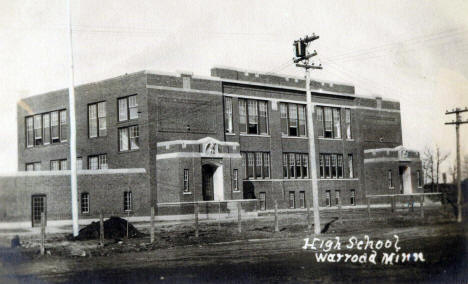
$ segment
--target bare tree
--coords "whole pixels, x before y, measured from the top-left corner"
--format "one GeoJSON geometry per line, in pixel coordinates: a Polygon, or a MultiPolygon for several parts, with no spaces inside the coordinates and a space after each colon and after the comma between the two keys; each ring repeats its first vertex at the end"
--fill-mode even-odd
{"type": "Polygon", "coordinates": [[[437,144],[435,147],[435,155],[434,159],[435,163],[436,177],[437,190],[435,191],[439,192],[440,191],[439,188],[440,168],[441,164],[443,164],[445,160],[449,157],[450,153],[445,153],[441,151],[439,146],[437,144]]]}
{"type": "Polygon", "coordinates": [[[461,166],[461,176],[462,174],[461,178],[463,179],[468,178],[468,154],[464,156],[463,160],[463,164],[461,166]]]}
{"type": "Polygon", "coordinates": [[[453,163],[452,166],[449,167],[449,173],[452,177],[452,183],[455,184],[457,179],[457,168],[456,163],[453,163]]]}
{"type": "Polygon", "coordinates": [[[425,181],[426,184],[430,182],[431,184],[431,190],[433,193],[434,189],[434,157],[432,149],[429,147],[427,145],[424,151],[422,161],[422,165],[424,173],[425,181]]]}

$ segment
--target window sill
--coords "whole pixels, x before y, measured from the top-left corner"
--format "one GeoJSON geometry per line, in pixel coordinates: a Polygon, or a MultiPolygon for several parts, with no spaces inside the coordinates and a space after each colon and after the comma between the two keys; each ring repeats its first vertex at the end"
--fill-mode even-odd
{"type": "Polygon", "coordinates": [[[184,195],[191,195],[193,193],[191,192],[183,192],[184,195]]]}
{"type": "Polygon", "coordinates": [[[272,137],[268,134],[254,134],[240,133],[240,136],[244,136],[257,137],[265,137],[270,138],[272,137]]]}
{"type": "Polygon", "coordinates": [[[25,149],[31,149],[47,147],[56,145],[60,145],[67,144],[68,141],[67,140],[63,140],[65,141],[51,143],[38,145],[30,146],[26,146],[25,149]]]}
{"type": "Polygon", "coordinates": [[[117,153],[122,154],[135,152],[138,152],[140,149],[141,148],[137,149],[131,150],[120,151],[117,153]]]}
{"type": "Polygon", "coordinates": [[[238,190],[233,190],[233,193],[240,193],[242,191],[238,190]]]}
{"type": "Polygon", "coordinates": [[[282,138],[287,138],[298,139],[302,139],[307,140],[310,138],[307,136],[288,136],[282,135],[282,138]]]}
{"type": "Polygon", "coordinates": [[[225,132],[225,135],[232,136],[236,136],[236,133],[233,133],[225,132]]]}
{"type": "Polygon", "coordinates": [[[96,139],[103,138],[107,137],[107,135],[101,135],[103,136],[89,137],[88,135],[88,139],[92,140],[96,139]]]}
{"type": "Polygon", "coordinates": [[[356,178],[320,178],[317,180],[324,181],[330,180],[333,181],[357,181],[360,179],[356,178]]]}
{"type": "Polygon", "coordinates": [[[318,137],[319,140],[327,140],[340,141],[344,139],[340,138],[332,138],[318,137]]]}

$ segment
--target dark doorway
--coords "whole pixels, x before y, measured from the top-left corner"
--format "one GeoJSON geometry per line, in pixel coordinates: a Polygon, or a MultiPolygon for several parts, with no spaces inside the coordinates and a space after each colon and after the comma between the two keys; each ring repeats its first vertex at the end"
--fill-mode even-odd
{"type": "Polygon", "coordinates": [[[213,180],[213,176],[217,168],[211,165],[207,164],[202,166],[202,186],[203,200],[206,201],[214,200],[214,191],[213,180]]]}
{"type": "Polygon", "coordinates": [[[41,222],[41,214],[42,212],[46,212],[46,196],[44,195],[33,195],[31,201],[31,207],[32,225],[33,227],[38,226],[40,226],[41,222]]]}

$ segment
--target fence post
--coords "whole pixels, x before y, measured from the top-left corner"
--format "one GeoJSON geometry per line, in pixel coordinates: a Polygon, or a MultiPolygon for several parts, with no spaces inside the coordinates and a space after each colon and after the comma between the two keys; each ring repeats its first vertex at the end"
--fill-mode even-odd
{"type": "Polygon", "coordinates": [[[412,194],[410,197],[410,211],[413,212],[414,212],[414,197],[412,194]]]}
{"type": "Polygon", "coordinates": [[[367,197],[367,205],[368,217],[370,220],[371,216],[371,212],[370,203],[370,199],[371,198],[367,197]]]}
{"type": "Polygon", "coordinates": [[[154,243],[154,228],[155,230],[154,226],[155,210],[154,206],[151,206],[151,210],[150,227],[150,242],[153,243],[154,243]]]}
{"type": "Polygon", "coordinates": [[[100,213],[100,246],[103,247],[104,245],[104,230],[103,217],[103,213],[101,208],[100,213]]]}
{"type": "Polygon", "coordinates": [[[127,215],[126,226],[126,235],[127,241],[129,236],[128,233],[128,229],[129,225],[128,227],[129,221],[129,217],[130,211],[127,211],[127,215]]]}
{"type": "Polygon", "coordinates": [[[420,206],[420,210],[421,218],[424,218],[424,200],[425,198],[423,193],[421,196],[420,206]]]}
{"type": "Polygon", "coordinates": [[[395,211],[395,197],[393,194],[391,197],[391,212],[394,213],[395,211]]]}
{"type": "Polygon", "coordinates": [[[309,233],[312,227],[311,221],[310,206],[310,202],[307,202],[307,226],[309,233]]]}
{"type": "Polygon", "coordinates": [[[275,232],[279,232],[278,215],[278,204],[277,200],[274,201],[274,205],[275,221],[275,232]]]}
{"type": "Polygon", "coordinates": [[[221,201],[219,201],[218,204],[218,230],[221,230],[221,219],[220,221],[221,217],[221,201]]]}
{"type": "Polygon", "coordinates": [[[198,221],[199,215],[198,217],[199,213],[199,208],[198,203],[193,204],[195,205],[194,212],[195,210],[195,237],[199,238],[199,219],[198,221]]]}
{"type": "Polygon", "coordinates": [[[238,215],[238,232],[240,233],[242,232],[241,223],[241,203],[239,202],[237,203],[238,215]]]}
{"type": "Polygon", "coordinates": [[[343,223],[342,216],[342,208],[341,199],[340,197],[338,204],[338,213],[339,223],[341,224],[343,223]]]}
{"type": "Polygon", "coordinates": [[[41,212],[41,238],[40,251],[41,255],[44,255],[45,251],[45,212],[41,212]]]}

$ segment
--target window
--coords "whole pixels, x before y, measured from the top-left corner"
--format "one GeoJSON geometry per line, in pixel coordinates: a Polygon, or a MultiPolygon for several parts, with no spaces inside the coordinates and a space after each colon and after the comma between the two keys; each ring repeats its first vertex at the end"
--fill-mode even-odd
{"type": "Polygon", "coordinates": [[[265,192],[261,192],[259,193],[260,209],[261,211],[265,211],[266,209],[266,194],[265,192]]]}
{"type": "Polygon", "coordinates": [[[336,178],[340,179],[343,178],[343,155],[341,154],[320,154],[319,158],[319,162],[320,170],[319,170],[321,179],[322,178],[336,178]]]}
{"type": "Polygon", "coordinates": [[[295,204],[295,193],[294,191],[290,191],[289,194],[289,208],[294,209],[296,207],[295,204]]]}
{"type": "Polygon", "coordinates": [[[343,178],[343,156],[341,155],[337,155],[337,177],[339,178],[343,178]]]}
{"type": "Polygon", "coordinates": [[[34,137],[35,145],[41,145],[42,143],[42,116],[40,115],[35,115],[34,118],[34,137]]]}
{"type": "Polygon", "coordinates": [[[300,205],[299,203],[300,208],[305,208],[305,191],[300,191],[299,193],[299,197],[300,205]]]}
{"type": "Polygon", "coordinates": [[[83,169],[82,164],[82,157],[77,157],[76,160],[76,168],[77,170],[81,170],[83,169]]]}
{"type": "Polygon", "coordinates": [[[41,163],[39,162],[34,162],[32,163],[27,163],[25,167],[25,170],[28,171],[40,171],[41,169],[41,163]]]}
{"type": "Polygon", "coordinates": [[[65,159],[61,159],[63,160],[51,160],[50,163],[50,170],[52,171],[67,170],[67,160],[65,159]]]}
{"type": "Polygon", "coordinates": [[[60,141],[63,142],[67,141],[68,133],[67,118],[67,114],[66,110],[63,110],[59,112],[60,114],[60,141]]]}
{"type": "Polygon", "coordinates": [[[337,156],[336,154],[332,154],[331,157],[331,174],[332,178],[337,178],[337,156]]]}
{"type": "Polygon", "coordinates": [[[350,178],[354,178],[354,171],[353,156],[352,154],[348,154],[348,177],[350,178]]]}
{"type": "Polygon", "coordinates": [[[239,125],[241,133],[254,134],[268,134],[268,102],[266,101],[239,99],[239,125]]]}
{"type": "Polygon", "coordinates": [[[356,195],[355,190],[353,189],[351,189],[350,202],[351,205],[356,205],[355,199],[356,195]]]}
{"type": "Polygon", "coordinates": [[[137,96],[135,95],[134,95],[118,99],[118,110],[119,114],[118,121],[125,121],[138,118],[138,109],[137,96]]]}
{"type": "Polygon", "coordinates": [[[393,181],[393,179],[392,170],[388,170],[388,180],[389,188],[394,188],[393,181]]]}
{"type": "Polygon", "coordinates": [[[100,154],[102,155],[89,156],[88,159],[88,169],[93,170],[102,169],[106,169],[108,168],[107,159],[107,155],[105,154],[100,154]]]}
{"type": "Polygon", "coordinates": [[[316,108],[317,116],[319,137],[332,138],[341,138],[341,119],[340,108],[336,108],[317,106],[316,108]]]}
{"type": "Polygon", "coordinates": [[[43,144],[46,145],[50,144],[51,140],[50,125],[50,113],[47,113],[42,116],[43,128],[43,144]]]}
{"type": "Polygon", "coordinates": [[[88,123],[89,131],[88,129],[89,138],[99,137],[107,135],[106,112],[106,102],[101,102],[88,105],[88,123]]]}
{"type": "Polygon", "coordinates": [[[232,185],[233,191],[239,191],[238,182],[238,171],[239,170],[235,169],[233,171],[233,187],[232,185]]]}
{"type": "Polygon", "coordinates": [[[232,98],[230,97],[226,97],[224,98],[225,110],[224,114],[225,124],[225,132],[228,133],[233,133],[233,113],[232,98]]]}
{"type": "Polygon", "coordinates": [[[55,112],[51,112],[51,131],[52,143],[56,143],[60,141],[59,131],[58,122],[58,111],[53,111],[55,112]]]}
{"type": "Polygon", "coordinates": [[[245,152],[241,152],[241,160],[242,164],[244,167],[244,178],[246,178],[248,176],[246,164],[247,164],[247,159],[246,154],[245,152]]]}
{"type": "Polygon", "coordinates": [[[418,170],[416,171],[417,177],[418,187],[421,188],[422,186],[422,178],[420,170],[418,170]]]}
{"type": "Polygon", "coordinates": [[[281,123],[281,127],[282,135],[287,136],[291,136],[295,137],[302,136],[306,136],[306,109],[305,105],[294,104],[288,103],[281,103],[280,106],[281,123]]]}
{"type": "Polygon", "coordinates": [[[124,194],[124,204],[123,208],[125,212],[132,211],[132,192],[130,191],[125,191],[124,194]]]}
{"type": "Polygon", "coordinates": [[[186,192],[190,192],[189,183],[189,171],[188,169],[184,169],[183,176],[183,191],[186,192]]]}
{"type": "Polygon", "coordinates": [[[34,145],[34,138],[33,117],[26,117],[26,147],[33,147],[34,145]]]}
{"type": "Polygon", "coordinates": [[[246,178],[255,179],[266,179],[270,178],[270,154],[266,152],[242,152],[241,155],[243,164],[246,169],[246,178]]]}
{"type": "Polygon", "coordinates": [[[124,151],[135,150],[139,149],[139,127],[137,126],[131,126],[129,127],[119,128],[119,151],[124,151]]]}
{"type": "Polygon", "coordinates": [[[346,138],[348,139],[352,139],[351,122],[351,110],[347,108],[345,110],[345,116],[346,134],[346,138]]]}
{"type": "Polygon", "coordinates": [[[328,207],[331,207],[331,194],[330,190],[327,190],[326,193],[325,205],[328,207]]]}
{"type": "Polygon", "coordinates": [[[283,153],[283,178],[308,178],[308,154],[292,153],[283,153]]]}
{"type": "Polygon", "coordinates": [[[336,205],[340,205],[341,203],[340,195],[340,191],[339,190],[335,190],[335,203],[336,205]]]}
{"type": "Polygon", "coordinates": [[[81,212],[82,214],[86,214],[89,213],[89,193],[81,193],[81,212]]]}

